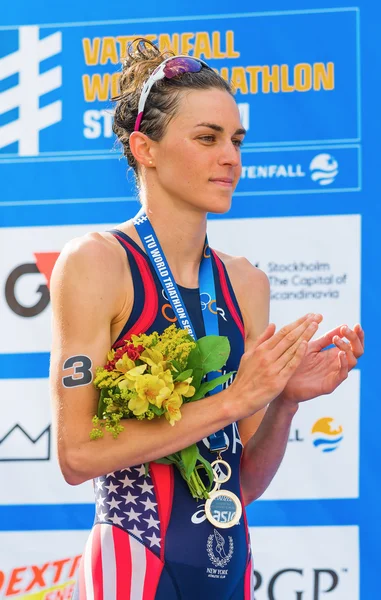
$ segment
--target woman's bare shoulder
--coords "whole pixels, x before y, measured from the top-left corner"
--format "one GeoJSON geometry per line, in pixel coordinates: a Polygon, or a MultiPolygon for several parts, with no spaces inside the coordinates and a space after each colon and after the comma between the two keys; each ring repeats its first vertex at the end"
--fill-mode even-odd
{"type": "Polygon", "coordinates": [[[84,266],[88,265],[97,270],[105,267],[112,269],[119,266],[120,249],[120,244],[110,232],[89,232],[83,235],[70,239],[64,246],[58,259],[62,262],[69,263],[73,265],[78,263],[84,266]]]}
{"type": "Polygon", "coordinates": [[[217,255],[225,265],[235,290],[236,286],[240,288],[254,285],[262,287],[267,291],[269,284],[267,275],[260,269],[251,263],[246,257],[230,255],[218,250],[214,250],[217,255]]]}
{"type": "Polygon", "coordinates": [[[87,289],[110,289],[118,279],[122,278],[125,267],[122,261],[123,257],[118,247],[119,243],[108,232],[89,232],[85,234],[71,239],[64,246],[56,262],[52,273],[51,286],[53,291],[59,287],[69,288],[73,289],[75,285],[85,285],[87,289]]]}
{"type": "Polygon", "coordinates": [[[224,262],[243,317],[246,339],[255,339],[266,327],[268,323],[269,313],[270,289],[269,281],[267,275],[261,270],[254,265],[246,258],[242,256],[233,256],[217,251],[219,258],[224,262]]]}

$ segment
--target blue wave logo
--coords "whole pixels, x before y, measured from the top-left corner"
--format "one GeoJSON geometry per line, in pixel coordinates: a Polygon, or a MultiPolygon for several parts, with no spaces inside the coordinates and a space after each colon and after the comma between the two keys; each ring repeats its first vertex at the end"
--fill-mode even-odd
{"type": "Polygon", "coordinates": [[[312,180],[318,183],[322,186],[325,186],[333,183],[339,171],[338,168],[338,163],[333,156],[324,153],[318,155],[311,161],[310,166],[311,176],[312,180]]]}
{"type": "Polygon", "coordinates": [[[331,452],[337,449],[343,439],[343,429],[341,425],[336,429],[333,425],[334,419],[329,417],[325,417],[318,420],[313,426],[311,432],[313,436],[313,445],[318,448],[323,452],[331,452]]]}

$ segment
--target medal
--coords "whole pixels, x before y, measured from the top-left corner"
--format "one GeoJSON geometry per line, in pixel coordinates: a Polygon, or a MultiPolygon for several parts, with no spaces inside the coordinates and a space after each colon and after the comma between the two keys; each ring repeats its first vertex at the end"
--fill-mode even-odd
{"type": "Polygon", "coordinates": [[[210,493],[205,505],[205,513],[207,518],[211,524],[218,528],[228,528],[232,527],[238,523],[242,515],[242,507],[240,499],[232,492],[228,490],[221,490],[220,486],[231,478],[231,468],[229,464],[221,458],[220,452],[218,457],[211,465],[214,472],[214,480],[215,484],[213,489],[210,493]]]}

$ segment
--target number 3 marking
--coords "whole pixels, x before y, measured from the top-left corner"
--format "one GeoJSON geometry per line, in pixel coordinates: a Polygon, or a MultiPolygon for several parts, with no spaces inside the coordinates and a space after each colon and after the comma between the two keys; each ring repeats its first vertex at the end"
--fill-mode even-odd
{"type": "Polygon", "coordinates": [[[67,359],[64,364],[63,367],[64,370],[71,368],[74,368],[74,372],[73,375],[63,377],[62,380],[64,387],[69,388],[90,384],[93,378],[93,374],[91,370],[92,365],[92,361],[88,356],[82,355],[77,356],[73,356],[67,359]]]}

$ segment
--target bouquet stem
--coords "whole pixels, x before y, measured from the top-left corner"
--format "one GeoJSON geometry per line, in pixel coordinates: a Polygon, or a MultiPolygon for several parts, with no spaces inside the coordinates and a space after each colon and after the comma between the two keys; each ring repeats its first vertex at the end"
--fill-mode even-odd
{"type": "Polygon", "coordinates": [[[184,480],[187,482],[192,497],[198,500],[209,498],[209,493],[214,481],[214,474],[209,462],[202,457],[199,452],[196,443],[190,447],[161,459],[156,460],[155,462],[165,464],[173,464],[179,471],[184,480]],[[206,485],[200,476],[199,469],[204,469],[208,479],[208,484],[206,485]],[[189,458],[192,454],[192,459],[189,458]]]}

